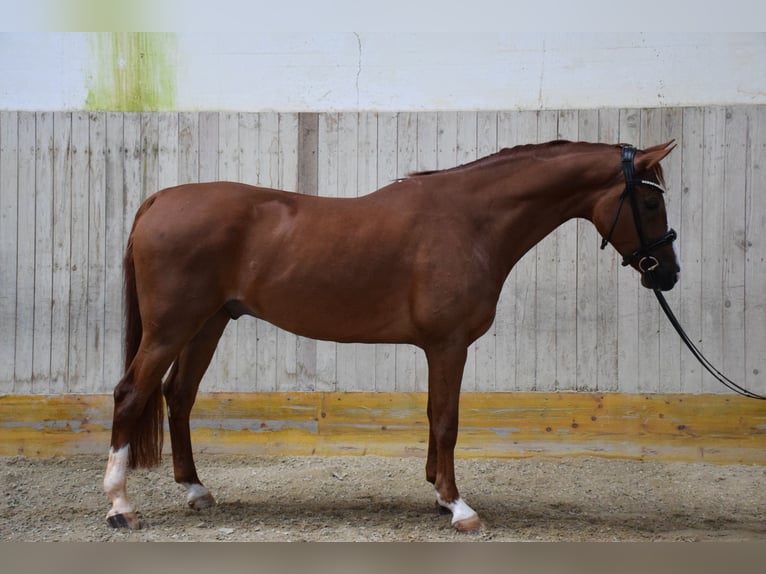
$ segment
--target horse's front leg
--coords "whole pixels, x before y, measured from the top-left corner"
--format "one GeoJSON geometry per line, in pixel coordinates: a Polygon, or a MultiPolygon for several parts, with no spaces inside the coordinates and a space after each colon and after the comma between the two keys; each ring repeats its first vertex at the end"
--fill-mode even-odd
{"type": "Polygon", "coordinates": [[[429,397],[428,401],[429,433],[428,457],[426,465],[426,478],[435,485],[437,503],[452,513],[452,524],[458,531],[476,531],[482,526],[478,515],[460,496],[455,482],[454,461],[454,452],[458,431],[459,401],[460,386],[467,352],[465,346],[449,346],[426,349],[429,369],[429,397]]]}

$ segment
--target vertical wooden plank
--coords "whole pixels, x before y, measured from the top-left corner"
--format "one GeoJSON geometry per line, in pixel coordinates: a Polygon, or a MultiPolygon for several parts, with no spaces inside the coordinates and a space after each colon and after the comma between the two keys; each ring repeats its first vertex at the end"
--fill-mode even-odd
{"type": "Polygon", "coordinates": [[[48,392],[52,394],[61,394],[69,391],[68,376],[68,356],[70,328],[69,321],[70,294],[71,224],[72,195],[71,128],[71,112],[56,112],[53,118],[54,137],[53,142],[53,273],[52,308],[51,373],[50,386],[48,392]]]}
{"type": "MultiPolygon", "coordinates": [[[[681,149],[683,145],[683,111],[679,108],[661,109],[661,133],[657,143],[663,143],[670,140],[675,140],[678,147],[662,161],[663,171],[667,191],[665,197],[668,225],[680,232],[679,226],[681,222],[682,156],[681,149]]],[[[681,353],[686,351],[675,330],[662,312],[658,309],[659,323],[660,364],[658,386],[660,392],[680,392],[681,353]]],[[[672,309],[679,309],[680,291],[677,287],[665,295],[672,309]]],[[[679,250],[674,246],[677,255],[679,250]]],[[[653,301],[654,296],[650,294],[653,301]]]]}
{"type": "MultiPolygon", "coordinates": [[[[418,112],[417,117],[417,152],[416,171],[424,171],[437,169],[438,161],[438,114],[434,112],[418,112]]],[[[419,349],[415,353],[415,389],[424,391],[428,389],[428,367],[425,353],[419,349]]]]}
{"type": "MultiPolygon", "coordinates": [[[[505,282],[498,301],[494,323],[495,345],[495,384],[492,390],[506,392],[518,389],[519,385],[516,378],[517,358],[517,327],[516,302],[518,298],[517,289],[517,277],[519,273],[518,266],[509,275],[505,282]]],[[[501,149],[513,146],[517,141],[517,127],[519,114],[515,112],[497,112],[497,148],[501,149]]]]}
{"type": "MultiPolygon", "coordinates": [[[[142,201],[144,178],[142,151],[142,117],[140,113],[122,113],[122,125],[123,137],[121,146],[122,152],[122,215],[123,219],[121,245],[114,247],[115,265],[119,264],[117,273],[121,281],[122,275],[122,261],[136,213],[142,201]]],[[[115,343],[115,350],[117,354],[112,358],[113,368],[110,375],[105,377],[103,390],[108,393],[124,374],[126,366],[122,358],[124,349],[115,343]]],[[[120,345],[124,337],[124,325],[123,323],[119,340],[120,345]]],[[[116,290],[116,295],[122,299],[120,292],[116,290]]]]}
{"type": "MultiPolygon", "coordinates": [[[[723,262],[724,258],[723,240],[724,226],[724,165],[726,117],[726,110],[722,108],[705,108],[702,196],[703,200],[702,221],[702,253],[701,280],[702,342],[699,348],[713,365],[722,365],[724,347],[722,322],[724,293],[722,280],[724,272],[723,262]]],[[[696,392],[720,392],[720,386],[711,376],[704,374],[702,388],[696,392]]]]}
{"type": "MultiPolygon", "coordinates": [[[[675,289],[679,291],[678,319],[687,331],[694,342],[698,343],[703,331],[701,322],[702,280],[702,240],[704,232],[702,220],[703,208],[703,198],[704,134],[705,114],[702,108],[685,108],[683,112],[683,135],[680,149],[672,153],[680,153],[682,160],[682,172],[679,190],[681,207],[681,218],[678,231],[679,235],[676,245],[680,262],[681,271],[679,283],[675,289]]],[[[680,392],[689,393],[699,392],[702,387],[703,369],[697,360],[685,348],[680,357],[680,392]]]]}
{"type": "MultiPolygon", "coordinates": [[[[241,392],[251,390],[256,385],[250,378],[255,371],[250,369],[240,373],[237,369],[237,350],[239,325],[240,321],[230,321],[217,346],[215,367],[218,372],[218,378],[216,390],[241,392]]],[[[224,181],[239,181],[239,118],[237,112],[221,112],[219,116],[218,135],[218,178],[224,181]]],[[[247,316],[242,319],[247,320],[247,316]]]]}
{"type": "MultiPolygon", "coordinates": [[[[475,342],[475,387],[477,391],[486,392],[495,390],[496,382],[496,321],[494,321],[488,332],[475,342]]],[[[476,119],[476,157],[485,157],[497,151],[498,143],[498,121],[496,112],[478,112],[476,119]]]]}
{"type": "MultiPolygon", "coordinates": [[[[396,153],[397,168],[396,177],[403,178],[418,169],[417,151],[418,147],[417,138],[418,134],[417,121],[417,114],[413,112],[400,112],[398,116],[397,128],[396,153]]],[[[417,388],[417,358],[418,350],[414,347],[407,345],[396,345],[395,350],[396,390],[402,392],[427,391],[427,381],[420,381],[421,383],[425,382],[426,388],[417,388]]]]}
{"type": "Polygon", "coordinates": [[[318,115],[317,154],[317,194],[326,197],[338,197],[338,156],[339,152],[338,133],[338,113],[324,113],[318,115]]]}
{"type": "Polygon", "coordinates": [[[140,119],[141,139],[141,163],[142,161],[141,198],[142,202],[160,189],[159,176],[160,169],[159,146],[159,116],[154,112],[141,112],[139,115],[140,119]]]}
{"type": "MultiPolygon", "coordinates": [[[[36,232],[35,209],[36,194],[35,181],[35,158],[36,154],[35,129],[35,114],[31,112],[21,112],[14,116],[13,124],[5,127],[12,129],[13,143],[7,142],[9,152],[13,152],[13,157],[7,159],[4,171],[8,173],[9,180],[5,187],[10,191],[11,184],[13,196],[18,212],[12,215],[18,233],[14,235],[10,244],[14,246],[15,263],[12,269],[8,267],[8,276],[16,279],[5,293],[15,293],[15,321],[9,325],[15,330],[15,373],[12,360],[9,361],[12,375],[15,379],[14,392],[21,394],[33,393],[34,314],[35,306],[35,236],[36,232]]],[[[9,341],[14,341],[12,333],[9,341]]]]}
{"type": "MultiPolygon", "coordinates": [[[[254,159],[258,169],[258,185],[279,188],[279,115],[274,112],[258,114],[258,157],[254,159]]],[[[275,391],[277,387],[277,371],[278,339],[277,328],[265,321],[258,320],[254,322],[248,320],[247,328],[244,332],[245,337],[254,337],[257,341],[257,389],[263,391],[275,391]]],[[[242,164],[252,161],[248,156],[242,156],[249,158],[242,164]]]]}
{"type": "MultiPolygon", "coordinates": [[[[659,392],[659,373],[664,364],[661,360],[659,332],[659,315],[660,311],[655,296],[650,290],[640,286],[638,290],[638,309],[639,345],[637,349],[639,359],[638,366],[638,392],[659,392]]],[[[662,138],[662,117],[660,108],[642,110],[641,117],[641,132],[639,142],[639,147],[645,148],[660,142],[662,138]]],[[[640,276],[637,272],[632,271],[633,279],[636,283],[640,283],[640,276]]]]}
{"type": "Polygon", "coordinates": [[[46,392],[50,378],[51,344],[52,340],[51,321],[52,296],[53,218],[53,115],[48,112],[37,112],[35,122],[35,184],[34,188],[35,198],[35,251],[34,264],[35,272],[33,373],[32,392],[46,392]]]}
{"type": "Polygon", "coordinates": [[[178,184],[197,182],[200,174],[199,161],[200,123],[200,114],[192,112],[183,112],[178,115],[178,184]]]}
{"type": "MultiPolygon", "coordinates": [[[[582,258],[578,258],[578,220],[571,220],[564,223],[555,231],[556,240],[556,388],[564,390],[575,390],[577,386],[577,361],[578,357],[577,346],[578,262],[586,267],[581,271],[594,275],[592,271],[587,270],[587,266],[595,261],[586,259],[584,252],[582,258]]],[[[579,117],[577,111],[559,111],[557,134],[557,138],[576,141],[583,138],[579,137],[579,117]]]]}
{"type": "MultiPolygon", "coordinates": [[[[636,272],[631,268],[619,267],[618,272],[618,391],[627,393],[639,392],[638,377],[639,366],[638,295],[639,283],[636,278],[636,272]]],[[[618,141],[638,145],[640,134],[640,111],[635,109],[620,109],[618,141]]]]}
{"type": "MultiPolygon", "coordinates": [[[[357,173],[358,113],[339,113],[337,119],[338,148],[337,169],[337,196],[345,198],[357,197],[357,173]]],[[[336,350],[337,357],[336,372],[336,389],[340,391],[351,391],[358,390],[373,391],[373,380],[367,376],[357,379],[357,358],[359,353],[363,351],[364,345],[356,344],[338,344],[336,350]]]]}
{"type": "MultiPolygon", "coordinates": [[[[556,319],[558,231],[554,231],[541,241],[534,250],[536,259],[536,346],[536,378],[535,390],[549,391],[558,389],[556,362],[557,358],[556,319]]],[[[558,130],[558,111],[545,110],[538,113],[538,132],[536,141],[540,143],[556,139],[558,130]]]]}
{"type": "MultiPolygon", "coordinates": [[[[314,113],[301,113],[299,117],[298,164],[297,192],[309,195],[318,195],[318,177],[319,115],[314,113]]],[[[303,337],[297,337],[297,344],[298,390],[315,391],[317,386],[317,341],[303,337]]]]}
{"type": "Polygon", "coordinates": [[[745,333],[745,384],[747,388],[761,395],[766,395],[766,331],[766,233],[766,197],[763,192],[766,187],[766,106],[755,106],[749,109],[749,124],[746,204],[745,252],[746,256],[745,265],[746,308],[744,329],[745,333]]]}
{"type": "Polygon", "coordinates": [[[457,137],[458,131],[457,112],[437,112],[437,169],[447,169],[458,165],[457,152],[457,137]]]}
{"type": "Polygon", "coordinates": [[[437,140],[438,142],[438,114],[435,112],[420,112],[417,116],[417,170],[422,171],[433,170],[437,169],[438,161],[437,140]]]}
{"type": "MultiPolygon", "coordinates": [[[[196,181],[203,182],[219,181],[219,175],[219,113],[213,112],[201,112],[197,117],[197,125],[198,131],[196,143],[197,151],[196,165],[197,165],[196,181]]],[[[222,372],[223,368],[221,362],[225,360],[221,356],[219,345],[204,378],[206,387],[212,391],[227,390],[226,383],[222,372]]],[[[182,150],[185,158],[183,165],[184,171],[193,167],[193,158],[189,156],[193,148],[182,150]]],[[[184,141],[194,146],[194,138],[184,138],[184,141]]],[[[190,130],[193,123],[186,121],[186,128],[190,130]]],[[[231,329],[232,325],[228,325],[227,330],[231,329]]],[[[181,169],[181,163],[179,158],[179,169],[181,169]]],[[[193,175],[188,172],[189,178],[193,175]]],[[[188,116],[184,119],[189,120],[188,116]]]]}
{"type": "MultiPolygon", "coordinates": [[[[576,261],[575,279],[576,291],[575,303],[576,307],[576,330],[575,335],[576,351],[575,390],[595,391],[598,387],[598,369],[597,365],[600,340],[598,306],[598,256],[599,236],[592,223],[584,220],[575,221],[576,261]]],[[[576,136],[574,128],[570,126],[571,131],[565,136],[563,126],[559,130],[563,137],[594,142],[599,141],[599,119],[597,110],[581,110],[577,116],[576,136]]]]}
{"type": "Polygon", "coordinates": [[[107,112],[106,118],[105,179],[105,275],[104,344],[104,371],[103,384],[109,381],[115,384],[122,374],[122,365],[120,359],[123,355],[122,336],[123,301],[122,292],[122,262],[125,231],[124,194],[124,147],[123,114],[119,112],[107,112]]]}
{"type": "Polygon", "coordinates": [[[49,112],[37,112],[35,124],[35,220],[37,228],[35,234],[35,354],[32,374],[36,383],[34,392],[48,392],[51,376],[51,341],[52,337],[51,324],[53,305],[53,114],[49,112]]]}
{"type": "Polygon", "coordinates": [[[219,114],[215,112],[204,112],[199,114],[197,121],[199,133],[198,138],[197,181],[204,182],[216,181],[220,179],[218,165],[219,155],[218,151],[219,141],[219,114]]]}
{"type": "MultiPolygon", "coordinates": [[[[237,335],[236,346],[236,377],[249,380],[248,390],[263,392],[274,390],[275,384],[275,353],[270,357],[264,353],[266,344],[261,345],[258,334],[259,320],[244,316],[236,322],[237,335]],[[274,374],[269,382],[269,366],[274,374]]],[[[243,113],[239,113],[239,156],[241,160],[239,171],[240,181],[253,185],[263,185],[261,178],[262,161],[260,145],[260,115],[256,113],[243,113]]]]}
{"type": "MultiPolygon", "coordinates": [[[[520,259],[512,273],[515,277],[516,284],[513,314],[515,321],[516,340],[515,365],[515,390],[529,391],[536,390],[537,378],[537,293],[537,264],[536,249],[533,248],[520,259]]],[[[509,144],[517,145],[537,142],[538,136],[538,113],[530,111],[523,111],[513,114],[512,130],[509,136],[509,144]]]]}
{"type": "MultiPolygon", "coordinates": [[[[297,153],[300,130],[298,114],[278,114],[278,147],[279,175],[277,187],[290,191],[297,191],[298,161],[297,153]]],[[[282,330],[277,330],[277,390],[297,390],[298,365],[297,360],[297,336],[282,330]]]]}
{"type": "MultiPolygon", "coordinates": [[[[93,389],[88,383],[88,300],[89,226],[89,204],[90,148],[89,139],[90,117],[87,112],[73,112],[72,117],[72,134],[71,138],[72,174],[71,241],[69,323],[68,374],[70,392],[84,393],[93,389]]],[[[112,389],[117,381],[105,381],[96,388],[112,389]]]]}
{"type": "Polygon", "coordinates": [[[158,189],[162,189],[179,184],[179,118],[178,113],[172,112],[158,112],[158,158],[159,162],[158,169],[158,189]]]}
{"type": "Polygon", "coordinates": [[[105,192],[106,115],[102,112],[90,113],[89,121],[88,208],[88,248],[87,307],[86,392],[97,392],[104,385],[104,331],[105,281],[105,237],[106,233],[105,192]]]}
{"type": "MultiPolygon", "coordinates": [[[[317,178],[318,195],[329,197],[338,197],[338,164],[339,160],[338,123],[338,113],[323,113],[318,116],[317,178]]],[[[337,343],[326,341],[316,341],[316,391],[332,391],[336,389],[337,383],[337,343]]]]}
{"type": "MultiPolygon", "coordinates": [[[[466,157],[465,150],[459,150],[459,145],[469,149],[473,149],[475,155],[475,122],[472,130],[465,125],[464,114],[460,112],[437,112],[437,169],[448,169],[464,163],[461,159],[466,157]],[[462,135],[463,141],[458,143],[462,135]],[[468,143],[472,137],[473,143],[468,143]]],[[[472,344],[468,347],[462,380],[462,389],[469,391],[475,390],[475,350],[472,344]]]]}
{"type": "MultiPolygon", "coordinates": [[[[356,169],[356,183],[357,195],[361,196],[377,189],[378,155],[378,135],[377,114],[373,112],[360,112],[358,116],[357,154],[356,169]]],[[[355,378],[364,389],[373,391],[377,390],[376,377],[377,364],[376,359],[377,349],[375,345],[360,345],[357,350],[355,378]]]]}
{"type": "MultiPolygon", "coordinates": [[[[603,250],[597,250],[597,323],[595,327],[597,331],[596,376],[596,385],[594,390],[605,391],[618,391],[618,370],[619,296],[619,254],[610,246],[603,250]]],[[[598,111],[598,141],[613,144],[619,142],[620,111],[615,109],[598,111]]],[[[593,240],[596,245],[600,244],[601,237],[596,233],[593,240]]]]}
{"type": "Polygon", "coordinates": [[[142,188],[141,197],[142,201],[160,189],[159,178],[159,125],[157,113],[140,113],[141,131],[141,140],[142,144],[141,155],[143,165],[142,176],[142,188]]]}
{"type": "MultiPolygon", "coordinates": [[[[448,169],[458,165],[458,112],[437,112],[436,169],[448,169]]],[[[472,348],[469,348],[466,358],[462,380],[461,388],[468,390],[474,388],[475,364],[475,354],[472,348]]]]}
{"type": "Polygon", "coordinates": [[[745,313],[746,193],[747,189],[748,117],[744,107],[726,108],[725,117],[725,128],[724,185],[722,189],[724,197],[723,230],[722,240],[723,256],[723,312],[722,316],[723,354],[722,372],[735,381],[745,381],[745,339],[744,335],[745,313]]]}
{"type": "MultiPolygon", "coordinates": [[[[397,122],[397,115],[393,113],[378,113],[377,118],[377,174],[375,187],[379,188],[389,184],[397,178],[397,122]]],[[[375,348],[375,391],[391,392],[396,390],[396,345],[384,344],[377,344],[375,348]]]]}
{"type": "MultiPolygon", "coordinates": [[[[473,161],[477,158],[477,126],[478,117],[476,112],[468,111],[461,111],[456,113],[455,121],[456,125],[455,165],[461,165],[473,161]]],[[[476,345],[472,344],[468,347],[463,377],[462,388],[467,391],[476,391],[476,345]]]]}
{"type": "Polygon", "coordinates": [[[124,218],[125,222],[122,241],[122,253],[125,251],[136,213],[142,201],[141,116],[137,113],[123,113],[123,175],[124,197],[124,218]]]}
{"type": "Polygon", "coordinates": [[[357,196],[366,195],[378,189],[378,152],[379,146],[378,137],[378,114],[374,112],[360,112],[358,123],[358,136],[357,151],[358,155],[357,170],[357,196]]]}
{"type": "MultiPolygon", "coordinates": [[[[18,251],[23,211],[19,202],[18,181],[19,112],[0,111],[0,271],[0,337],[3,342],[0,346],[0,385],[17,393],[14,370],[18,368],[17,359],[17,350],[19,346],[17,339],[18,319],[17,298],[19,294],[18,286],[18,251]]],[[[29,373],[31,376],[31,359],[29,359],[29,373]]]]}
{"type": "Polygon", "coordinates": [[[271,112],[259,114],[259,143],[258,166],[258,184],[264,186],[274,188],[280,188],[280,154],[279,156],[280,121],[279,114],[271,112]]]}

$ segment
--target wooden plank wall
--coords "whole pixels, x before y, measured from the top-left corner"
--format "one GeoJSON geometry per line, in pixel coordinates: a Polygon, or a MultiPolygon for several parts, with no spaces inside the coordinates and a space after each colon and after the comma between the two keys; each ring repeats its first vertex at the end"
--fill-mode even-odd
{"type": "MultiPolygon", "coordinates": [[[[513,145],[560,138],[650,145],[675,138],[679,147],[665,160],[670,224],[678,230],[682,280],[667,298],[686,328],[710,359],[732,378],[763,394],[766,386],[766,107],[402,113],[176,113],[0,112],[0,394],[109,393],[121,375],[121,258],[132,218],[141,200],[159,188],[186,182],[230,179],[321,195],[351,197],[367,193],[415,170],[447,168],[513,145]]],[[[518,264],[505,285],[494,326],[470,350],[463,387],[467,392],[577,390],[632,393],[702,393],[722,390],[690,357],[661,314],[652,294],[640,287],[635,272],[621,268],[613,250],[598,251],[599,235],[588,222],[570,221],[544,240],[518,264]]],[[[426,390],[426,361],[416,348],[391,345],[342,345],[299,338],[254,319],[244,318],[229,326],[203,384],[203,390],[236,392],[351,391],[417,392],[426,390]]]]}

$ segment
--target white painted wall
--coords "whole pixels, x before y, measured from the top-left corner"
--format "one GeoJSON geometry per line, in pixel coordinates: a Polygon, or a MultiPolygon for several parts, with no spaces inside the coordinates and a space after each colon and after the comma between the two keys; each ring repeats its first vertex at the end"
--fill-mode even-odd
{"type": "MultiPolygon", "coordinates": [[[[766,34],[668,33],[550,34],[352,32],[303,34],[257,32],[252,34],[178,33],[174,72],[177,90],[174,107],[178,110],[291,111],[381,111],[569,109],[766,104],[766,34]]],[[[98,69],[91,52],[93,37],[83,33],[0,34],[0,110],[84,110],[89,85],[98,69]]]]}

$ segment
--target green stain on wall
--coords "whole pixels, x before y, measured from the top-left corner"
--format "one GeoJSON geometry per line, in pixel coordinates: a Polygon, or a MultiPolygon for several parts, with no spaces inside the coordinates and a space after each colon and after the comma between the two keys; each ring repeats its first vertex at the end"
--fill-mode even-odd
{"type": "Polygon", "coordinates": [[[89,35],[91,64],[88,74],[88,94],[85,105],[88,110],[132,111],[162,111],[173,110],[175,106],[176,86],[177,47],[175,33],[125,33],[95,33],[89,35]]]}

